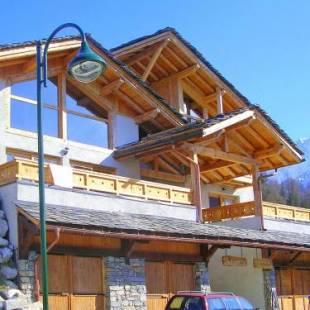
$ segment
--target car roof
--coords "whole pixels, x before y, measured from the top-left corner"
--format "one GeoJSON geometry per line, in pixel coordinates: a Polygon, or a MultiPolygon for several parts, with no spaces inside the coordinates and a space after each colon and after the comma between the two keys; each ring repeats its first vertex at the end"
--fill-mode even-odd
{"type": "Polygon", "coordinates": [[[240,297],[240,296],[233,294],[235,293],[227,292],[213,292],[207,293],[199,291],[180,291],[174,296],[189,296],[204,297],[208,298],[221,297],[240,297]]]}

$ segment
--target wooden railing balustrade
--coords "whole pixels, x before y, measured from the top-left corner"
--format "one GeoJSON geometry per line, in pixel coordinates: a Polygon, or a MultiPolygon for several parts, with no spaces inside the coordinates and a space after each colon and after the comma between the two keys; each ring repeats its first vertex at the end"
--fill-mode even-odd
{"type": "MultiPolygon", "coordinates": [[[[254,201],[249,201],[251,202],[247,202],[230,205],[211,208],[203,209],[203,218],[204,222],[219,222],[217,221],[236,219],[248,216],[255,216],[255,205],[254,201]]],[[[262,209],[263,207],[263,215],[270,217],[286,219],[290,219],[296,221],[303,221],[310,222],[310,209],[302,208],[279,204],[267,202],[263,202],[262,209]]]]}
{"type": "MultiPolygon", "coordinates": [[[[73,188],[109,193],[117,195],[122,195],[138,197],[144,199],[148,199],[172,203],[187,204],[192,204],[192,190],[187,188],[140,180],[113,175],[97,172],[77,169],[73,169],[73,188]]],[[[0,166],[0,185],[11,183],[20,180],[38,181],[38,165],[36,162],[23,160],[14,160],[1,165],[0,166]]],[[[45,183],[52,185],[54,184],[52,174],[48,164],[45,167],[45,183]]]]}

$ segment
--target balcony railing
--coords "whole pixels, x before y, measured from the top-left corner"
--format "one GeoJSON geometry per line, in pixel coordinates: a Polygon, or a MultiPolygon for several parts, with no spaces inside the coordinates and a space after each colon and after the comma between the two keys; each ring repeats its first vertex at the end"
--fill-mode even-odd
{"type": "MultiPolygon", "coordinates": [[[[248,216],[255,216],[255,205],[254,200],[250,202],[240,203],[231,205],[223,206],[212,208],[203,209],[203,218],[204,222],[216,222],[224,220],[229,220],[236,219],[248,216]]],[[[267,202],[263,202],[263,215],[276,218],[289,219],[297,221],[303,221],[310,222],[310,209],[302,208],[279,204],[267,202]]]]}
{"type": "MultiPolygon", "coordinates": [[[[154,200],[171,203],[186,204],[192,204],[192,189],[180,187],[128,178],[91,171],[77,169],[73,169],[73,188],[107,193],[111,193],[117,195],[131,196],[144,199],[154,200]]],[[[20,180],[38,181],[38,164],[35,162],[23,160],[14,160],[1,165],[0,166],[0,185],[11,183],[20,180]]],[[[45,169],[45,183],[53,186],[54,182],[50,167],[46,164],[45,169]]]]}

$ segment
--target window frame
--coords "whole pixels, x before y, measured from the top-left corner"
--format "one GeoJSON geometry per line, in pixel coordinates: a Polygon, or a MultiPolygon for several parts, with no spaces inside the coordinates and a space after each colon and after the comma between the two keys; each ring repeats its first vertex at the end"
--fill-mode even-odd
{"type": "MultiPolygon", "coordinates": [[[[105,149],[113,149],[113,143],[111,143],[112,135],[112,119],[108,118],[100,117],[72,110],[67,108],[63,97],[67,95],[67,81],[64,73],[62,72],[56,74],[50,75],[49,78],[56,78],[57,83],[55,85],[57,88],[57,101],[55,105],[44,102],[41,103],[43,108],[52,110],[57,112],[57,123],[58,129],[57,136],[43,135],[51,139],[60,139],[63,141],[68,141],[75,143],[97,147],[105,149]],[[67,124],[68,120],[68,115],[73,115],[85,119],[89,119],[105,123],[107,127],[106,133],[107,145],[106,147],[90,144],[85,144],[85,143],[67,139],[68,135],[68,128],[67,124]]],[[[25,78],[7,82],[7,86],[9,90],[6,108],[7,114],[6,127],[9,131],[33,137],[37,133],[29,130],[12,127],[11,117],[12,107],[12,100],[35,106],[37,105],[37,101],[26,97],[16,95],[12,93],[12,86],[15,84],[35,80],[32,78],[25,78]]],[[[86,98],[87,94],[85,94],[86,98]]],[[[108,115],[109,111],[107,111],[108,115]]]]}

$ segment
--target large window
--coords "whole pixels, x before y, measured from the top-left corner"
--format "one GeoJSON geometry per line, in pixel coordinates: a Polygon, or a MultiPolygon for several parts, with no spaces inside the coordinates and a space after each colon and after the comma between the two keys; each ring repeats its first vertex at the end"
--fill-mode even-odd
{"type": "MultiPolygon", "coordinates": [[[[83,93],[66,82],[66,95],[64,99],[58,91],[58,81],[61,80],[56,76],[49,79],[47,87],[42,90],[43,116],[43,133],[48,136],[57,137],[85,144],[93,145],[106,148],[108,147],[108,130],[107,113],[83,93]]],[[[10,127],[29,132],[37,132],[36,80],[18,82],[11,85],[10,122],[10,127]]]]}
{"type": "Polygon", "coordinates": [[[214,207],[225,206],[234,204],[238,203],[238,197],[233,195],[227,195],[219,193],[210,193],[209,196],[209,206],[210,208],[214,207]]]}
{"type": "MultiPolygon", "coordinates": [[[[26,81],[18,83],[12,85],[11,91],[10,127],[32,132],[37,132],[37,126],[36,87],[36,81],[32,80],[33,81],[26,81]]],[[[57,103],[57,87],[50,81],[48,81],[48,91],[42,96],[43,108],[43,134],[50,136],[57,137],[58,133],[57,103]]]]}

